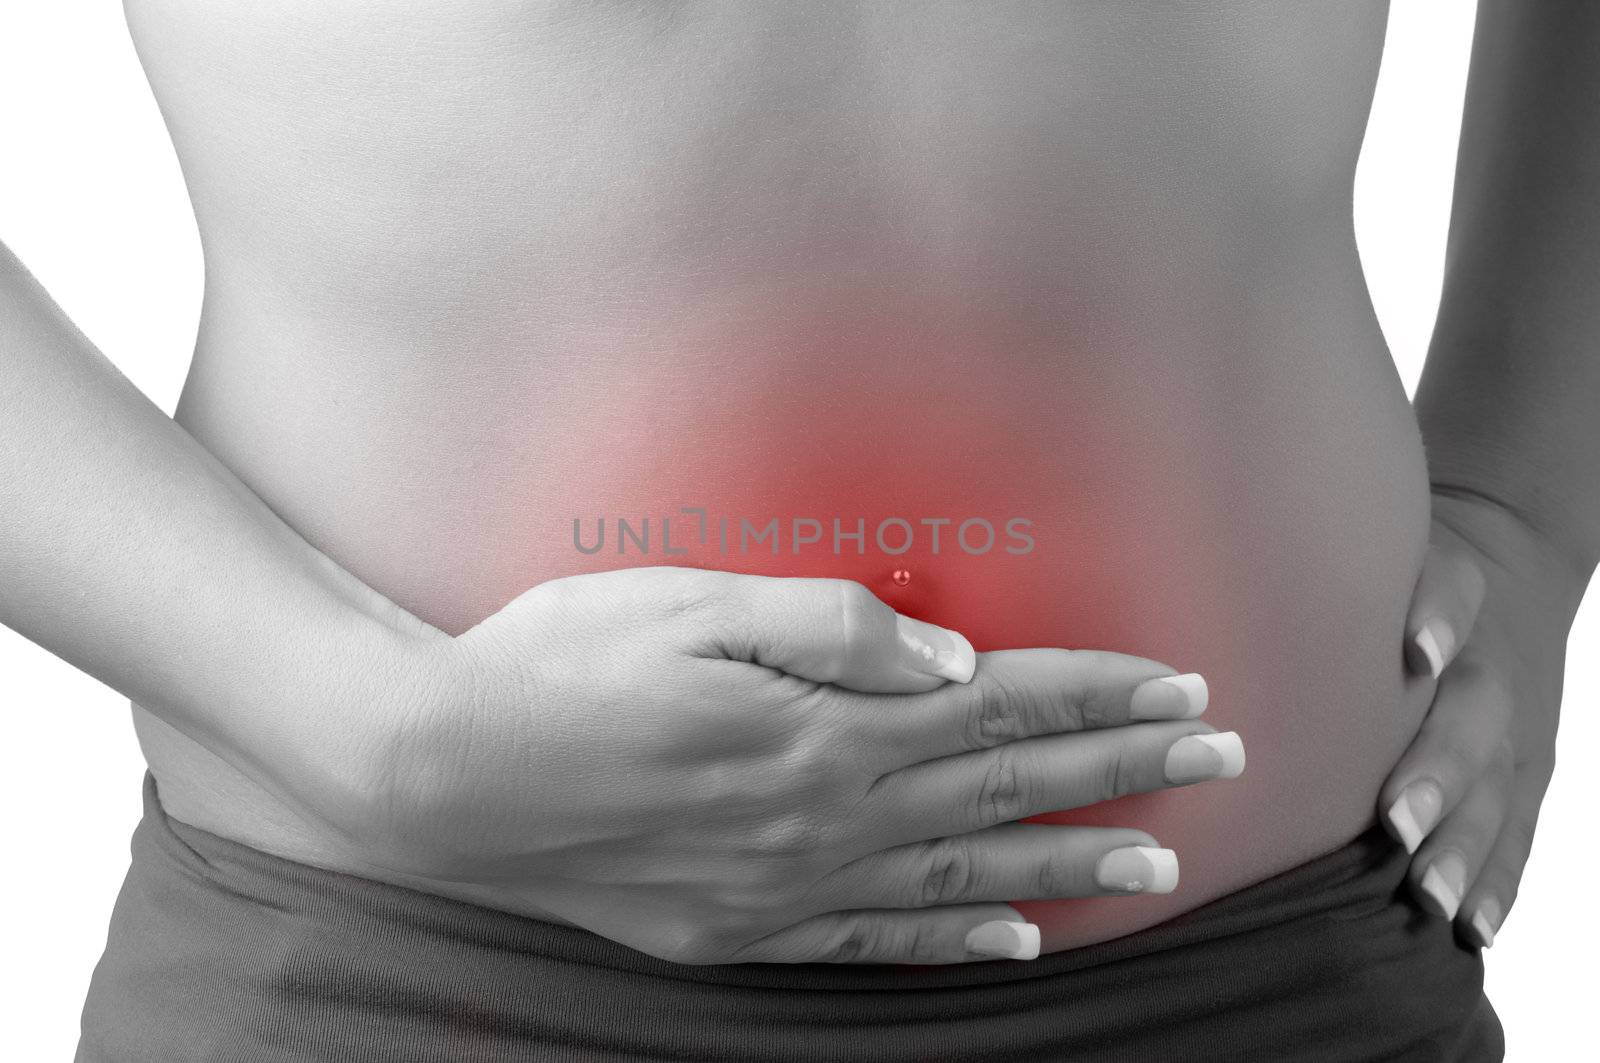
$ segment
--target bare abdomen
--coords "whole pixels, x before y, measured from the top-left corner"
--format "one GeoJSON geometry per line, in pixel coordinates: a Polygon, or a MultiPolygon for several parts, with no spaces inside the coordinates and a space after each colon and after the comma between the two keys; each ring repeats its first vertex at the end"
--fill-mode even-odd
{"type": "MultiPolygon", "coordinates": [[[[1179,851],[1184,880],[1172,896],[1019,906],[1045,924],[1047,949],[1104,939],[1149,924],[1332,849],[1369,824],[1379,783],[1416,727],[1427,690],[1404,679],[1401,624],[1428,534],[1427,478],[1416,427],[1366,298],[1350,226],[1350,185],[1381,43],[1385,5],[948,5],[936,17],[883,5],[481,5],[442,35],[427,4],[400,15],[337,4],[213,20],[199,6],[139,0],[129,19],[185,168],[207,252],[206,310],[178,419],[315,545],[421,619],[460,633],[536,582],[580,571],[663,563],[858,579],[903,611],[963,630],[978,647],[1096,646],[1149,656],[1209,677],[1212,724],[1241,732],[1250,758],[1245,776],[1059,817],[1139,826],[1179,851]],[[781,548],[722,549],[718,518],[778,528],[781,548]],[[876,531],[898,519],[915,533],[904,553],[882,550],[876,531]],[[594,554],[573,545],[573,520],[589,546],[603,518],[612,538],[594,554]]],[[[172,800],[237,792],[221,766],[145,720],[146,750],[172,800]]]]}
{"type": "MultiPolygon", "coordinates": [[[[321,448],[316,470],[275,463],[272,450],[217,439],[218,449],[317,545],[400,605],[453,633],[463,631],[536,582],[578,573],[654,563],[859,580],[900,611],[964,631],[980,650],[1028,646],[1098,647],[1146,656],[1208,676],[1213,726],[1240,731],[1250,758],[1245,776],[1039,819],[1142,827],[1181,855],[1183,883],[1170,897],[1018,904],[1044,926],[1048,950],[1104,939],[1150,924],[1312,858],[1348,840],[1371,823],[1378,786],[1418,724],[1424,691],[1406,680],[1401,653],[1404,616],[1427,537],[1427,481],[1411,411],[1377,335],[1358,312],[1341,323],[1325,302],[1308,304],[1269,340],[1187,314],[1186,335],[1138,335],[1133,330],[1024,342],[1015,334],[960,348],[903,324],[818,327],[830,342],[721,326],[681,337],[658,332],[649,357],[624,358],[607,347],[522,394],[477,393],[468,410],[435,393],[414,396],[416,416],[393,414],[386,441],[321,448]]],[[[346,407],[359,424],[378,414],[346,407]]],[[[217,410],[191,413],[204,426],[217,410]]]]}

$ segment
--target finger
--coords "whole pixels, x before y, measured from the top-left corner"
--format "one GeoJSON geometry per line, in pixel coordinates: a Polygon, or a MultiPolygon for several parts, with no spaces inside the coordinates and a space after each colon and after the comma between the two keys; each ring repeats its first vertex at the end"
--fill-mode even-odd
{"type": "Polygon", "coordinates": [[[1455,545],[1435,544],[1428,549],[1412,598],[1405,626],[1405,651],[1407,662],[1413,672],[1437,678],[1450,663],[1474,626],[1485,592],[1486,578],[1468,550],[1455,545]]]}
{"type": "Polygon", "coordinates": [[[1389,832],[1413,853],[1444,816],[1454,809],[1474,780],[1483,774],[1506,734],[1512,710],[1511,697],[1498,672],[1465,655],[1443,675],[1429,711],[1417,735],[1381,789],[1379,799],[1382,818],[1389,832]]]}
{"type": "Polygon", "coordinates": [[[1240,775],[1246,762],[1242,742],[1235,732],[1218,733],[1198,720],[1134,724],[1114,729],[1045,736],[1004,744],[988,750],[933,760],[894,771],[878,779],[864,796],[858,836],[868,846],[861,855],[895,845],[974,831],[1047,812],[1082,807],[1130,794],[1240,775]]]}
{"type": "Polygon", "coordinates": [[[1040,930],[1012,907],[1001,904],[972,904],[913,911],[863,909],[833,912],[809,918],[737,949],[726,962],[949,964],[1002,958],[1032,960],[1040,952],[1040,930]]]}
{"type": "Polygon", "coordinates": [[[914,908],[975,902],[1170,893],[1178,883],[1178,862],[1175,852],[1160,847],[1150,835],[1137,830],[1009,823],[979,831],[899,846],[852,861],[819,882],[813,894],[822,910],[857,908],[914,908]]]}
{"type": "Polygon", "coordinates": [[[1469,886],[1479,877],[1505,818],[1510,797],[1511,747],[1505,741],[1489,769],[1472,784],[1458,806],[1441,821],[1438,827],[1419,848],[1408,871],[1411,887],[1424,908],[1448,920],[1455,920],[1469,886]]]}
{"type": "Polygon", "coordinates": [[[757,576],[719,572],[711,577],[718,592],[716,608],[702,611],[709,641],[702,654],[750,662],[810,680],[865,692],[911,693],[931,690],[952,680],[960,684],[971,680],[977,658],[969,641],[958,632],[898,614],[859,582],[833,579],[757,576]]]}
{"type": "Polygon", "coordinates": [[[1133,722],[1198,717],[1208,705],[1208,692],[1205,678],[1193,673],[1179,675],[1160,662],[1106,651],[1041,648],[984,652],[972,681],[921,694],[880,697],[848,715],[865,748],[881,754],[877,766],[885,771],[949,755],[989,748],[1005,742],[1047,734],[1115,727],[1133,722]]]}
{"type": "Polygon", "coordinates": [[[1490,947],[1515,901],[1531,848],[1540,808],[1549,779],[1552,764],[1518,766],[1511,785],[1510,809],[1496,837],[1482,871],[1467,892],[1457,918],[1466,925],[1470,937],[1483,947],[1490,947]]]}

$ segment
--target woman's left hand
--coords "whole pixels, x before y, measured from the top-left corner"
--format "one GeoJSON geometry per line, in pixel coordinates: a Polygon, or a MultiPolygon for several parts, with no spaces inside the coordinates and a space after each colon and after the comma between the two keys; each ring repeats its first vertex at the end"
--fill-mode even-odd
{"type": "Polygon", "coordinates": [[[1432,542],[1411,603],[1406,626],[1406,657],[1411,671],[1438,678],[1434,700],[1415,738],[1379,793],[1379,813],[1387,828],[1414,855],[1408,878],[1423,906],[1454,923],[1465,939],[1489,947],[1516,897],[1553,764],[1567,637],[1585,581],[1547,538],[1509,509],[1479,494],[1434,488],[1432,542]]]}

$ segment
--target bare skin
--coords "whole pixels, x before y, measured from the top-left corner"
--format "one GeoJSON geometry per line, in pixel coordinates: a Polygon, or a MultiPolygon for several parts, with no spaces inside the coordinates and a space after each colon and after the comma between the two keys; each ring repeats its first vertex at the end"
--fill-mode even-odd
{"type": "MultiPolygon", "coordinates": [[[[1469,661],[1473,594],[1427,581],[1431,461],[1368,303],[1349,220],[1350,186],[1382,42],[1385,5],[1049,5],[902,11],[886,6],[508,5],[373,11],[324,5],[242,11],[135,0],[128,19],[183,163],[207,255],[200,343],[174,426],[111,380],[14,270],[18,447],[79,472],[73,491],[34,473],[18,487],[5,555],[17,594],[4,620],[127,692],[165,804],[177,818],[280,854],[585,926],[670,958],[953,962],[979,919],[1029,917],[1051,952],[1131,932],[1331,850],[1370,826],[1394,766],[1437,775],[1446,749],[1486,747],[1454,763],[1445,813],[1483,778],[1513,779],[1509,714],[1423,728],[1436,684],[1407,670],[1400,647],[1432,609],[1456,613],[1457,649],[1469,661]],[[735,621],[773,613],[764,631],[827,631],[799,596],[782,604],[719,575],[603,574],[637,560],[571,549],[574,516],[668,514],[687,504],[753,516],[1027,516],[1040,540],[1029,556],[693,553],[682,564],[860,583],[902,611],[967,633],[979,649],[1094,646],[1135,656],[981,655],[966,707],[1003,704],[1024,800],[994,804],[993,753],[938,729],[940,686],[869,673],[853,685],[911,696],[935,744],[906,753],[915,728],[871,738],[833,639],[814,673],[735,621]],[[783,764],[838,748],[862,751],[838,776],[753,774],[770,786],[719,827],[692,780],[727,780],[726,764],[678,765],[686,802],[662,806],[672,778],[616,803],[604,829],[562,804],[581,783],[620,796],[649,754],[644,723],[596,743],[615,707],[662,679],[637,662],[701,660],[708,635],[743,672],[723,686],[678,672],[656,720],[712,703],[714,721],[783,764]],[[752,879],[677,894],[623,877],[627,810],[733,869],[766,837],[779,858],[752,879]],[[949,848],[851,879],[848,861],[1024,817],[1036,833],[986,835],[970,890],[898,920],[837,913],[900,906],[950,860],[949,848]],[[1179,851],[1182,887],[1161,896],[1111,897],[1084,871],[1110,846],[1159,843],[1179,851]],[[1160,767],[1176,739],[1227,727],[1243,735],[1253,759],[1244,777],[1177,788],[1160,767]],[[1212,686],[1208,721],[1129,723],[1133,680],[1200,671],[1212,686]],[[877,787],[882,778],[955,753],[940,783],[877,787]],[[98,614],[61,605],[65,580],[106,588],[98,614]],[[1065,710],[1111,685],[1115,706],[1091,728],[1065,710]],[[648,922],[619,924],[595,884],[611,883],[648,922]],[[890,802],[874,817],[839,797],[858,784],[890,802]],[[45,551],[35,530],[63,526],[80,550],[45,551]],[[1053,862],[1074,872],[1041,892],[1038,870],[1053,862]],[[775,809],[813,813],[772,835],[775,809]],[[1002,821],[958,819],[988,801],[1002,821]]],[[[1479,484],[1490,506],[1538,515],[1492,533],[1565,594],[1543,627],[1562,634],[1594,562],[1595,509],[1508,501],[1499,471],[1479,484]]],[[[1562,401],[1594,371],[1549,357],[1569,386],[1540,393],[1573,453],[1596,445],[1562,401]]],[[[1429,417],[1443,452],[1467,403],[1439,399],[1429,417]]],[[[1521,862],[1491,864],[1486,843],[1475,867],[1497,876],[1502,915],[1521,862]]],[[[1530,471],[1561,482],[1573,467],[1524,446],[1530,471]]],[[[1471,485],[1483,461],[1463,445],[1452,478],[1471,485]]],[[[1553,724],[1521,740],[1533,759],[1553,741],[1553,724]]],[[[1462,371],[1462,388],[1481,396],[1502,382],[1462,371]]],[[[1510,798],[1488,793],[1477,833],[1510,798]]]]}
{"type": "MultiPolygon", "coordinates": [[[[1043,927],[1047,952],[1136,930],[1335,848],[1372,823],[1378,787],[1417,729],[1432,691],[1407,675],[1398,645],[1428,536],[1427,476],[1416,424],[1368,303],[1349,222],[1350,183],[1382,42],[1382,7],[1286,13],[1264,3],[1225,17],[1179,7],[1133,17],[1098,3],[926,12],[882,7],[483,5],[441,35],[431,8],[373,14],[327,6],[241,15],[145,2],[129,6],[131,27],[186,168],[210,269],[199,347],[176,420],[327,556],[418,618],[456,635],[540,581],[639,561],[572,549],[573,516],[666,514],[688,504],[746,516],[1030,518],[1039,541],[1032,555],[690,553],[682,562],[765,574],[856,579],[913,614],[962,631],[982,650],[1029,646],[1114,648],[1206,675],[1216,702],[1206,718],[1270,752],[1241,778],[1194,795],[1161,795],[1044,821],[1137,826],[1180,854],[1183,888],[1163,897],[1017,904],[1043,927]],[[887,579],[903,563],[915,576],[903,592],[887,579]]],[[[141,714],[140,737],[175,816],[234,831],[249,788],[206,752],[141,714]]]]}

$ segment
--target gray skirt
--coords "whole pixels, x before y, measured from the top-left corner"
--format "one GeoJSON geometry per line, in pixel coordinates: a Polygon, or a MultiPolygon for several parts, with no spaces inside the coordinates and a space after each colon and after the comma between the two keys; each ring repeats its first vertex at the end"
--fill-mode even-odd
{"type": "Polygon", "coordinates": [[[1496,1061],[1503,1058],[1502,1029],[1483,992],[1481,955],[1408,899],[1402,887],[1408,856],[1376,827],[1344,848],[1143,932],[1032,961],[942,965],[681,965],[649,956],[591,933],[285,860],[169,819],[146,773],[143,818],[131,839],[132,860],[84,1006],[78,1063],[338,1061],[342,1063],[479,1063],[544,1060],[910,1061],[1002,1060],[1353,1060],[1496,1061]]]}

